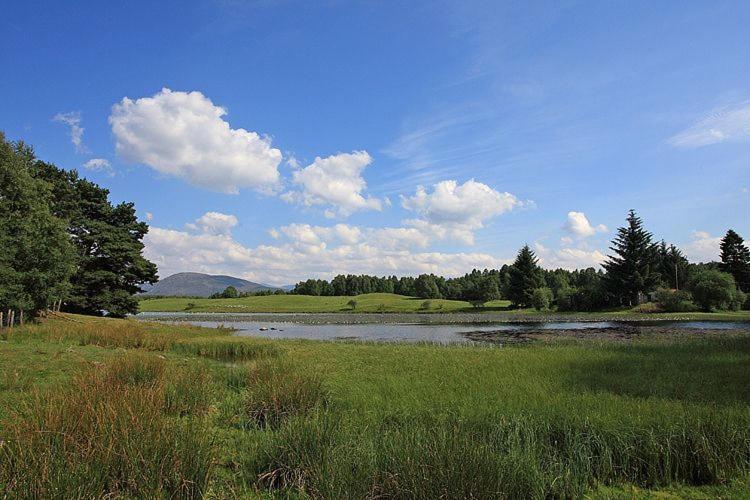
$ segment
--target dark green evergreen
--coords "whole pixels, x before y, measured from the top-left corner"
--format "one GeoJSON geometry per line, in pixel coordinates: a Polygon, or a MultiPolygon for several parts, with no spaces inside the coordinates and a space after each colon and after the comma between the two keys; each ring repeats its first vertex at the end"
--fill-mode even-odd
{"type": "Polygon", "coordinates": [[[721,262],[719,267],[723,271],[732,275],[739,289],[746,293],[750,292],[750,251],[744,243],[743,238],[733,230],[729,229],[721,242],[720,246],[721,252],[721,262]]]}
{"type": "Polygon", "coordinates": [[[509,270],[509,280],[507,294],[507,298],[517,307],[527,307],[531,305],[535,289],[545,286],[542,270],[537,264],[538,260],[533,252],[528,245],[524,245],[519,252],[515,261],[509,270]]]}
{"type": "Polygon", "coordinates": [[[33,151],[21,142],[15,143],[8,142],[0,131],[0,310],[5,311],[9,309],[22,310],[31,315],[50,306],[53,302],[64,297],[68,287],[68,279],[73,271],[73,247],[65,230],[65,225],[51,213],[48,202],[50,191],[46,183],[32,177],[31,173],[35,160],[33,151]]]}
{"type": "Polygon", "coordinates": [[[147,223],[138,220],[133,203],[121,203],[114,206],[108,199],[109,191],[79,176],[76,171],[66,171],[48,163],[37,161],[34,165],[34,174],[36,178],[47,182],[51,188],[50,207],[55,216],[64,221],[76,251],[76,270],[70,280],[71,286],[64,303],[64,310],[86,314],[107,314],[120,317],[138,311],[138,302],[134,295],[141,291],[140,285],[157,281],[157,267],[142,255],[144,246],[142,241],[148,230],[147,223]]]}
{"type": "Polygon", "coordinates": [[[621,305],[637,305],[641,294],[646,294],[655,290],[660,281],[660,276],[658,270],[658,249],[652,242],[652,235],[644,229],[642,221],[636,214],[634,210],[630,210],[627,219],[627,226],[619,228],[610,248],[614,253],[603,265],[607,273],[606,282],[608,292],[613,298],[615,303],[621,305]]]}
{"type": "Polygon", "coordinates": [[[689,263],[687,259],[675,245],[667,245],[663,239],[657,248],[657,270],[660,276],[663,286],[670,289],[680,289],[686,287],[689,277],[689,263]]]}

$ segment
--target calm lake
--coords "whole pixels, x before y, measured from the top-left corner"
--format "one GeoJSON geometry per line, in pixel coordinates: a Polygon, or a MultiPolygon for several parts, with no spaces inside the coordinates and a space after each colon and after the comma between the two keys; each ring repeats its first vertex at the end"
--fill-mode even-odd
{"type": "MultiPolygon", "coordinates": [[[[318,315],[278,314],[247,315],[247,320],[241,315],[230,313],[197,314],[193,316],[183,313],[140,313],[136,319],[163,321],[173,323],[187,323],[199,326],[214,327],[224,326],[236,330],[236,335],[278,339],[353,340],[384,342],[472,343],[463,335],[468,332],[491,331],[515,331],[613,329],[635,325],[631,322],[597,321],[511,322],[485,323],[454,323],[446,324],[403,322],[379,322],[374,316],[371,323],[367,323],[367,315],[358,315],[355,322],[345,323],[336,320],[317,322],[318,315]]],[[[703,329],[750,330],[750,322],[660,321],[641,321],[634,324],[641,326],[656,326],[674,329],[699,330],[703,329]]],[[[324,319],[329,317],[320,315],[324,319]]]]}

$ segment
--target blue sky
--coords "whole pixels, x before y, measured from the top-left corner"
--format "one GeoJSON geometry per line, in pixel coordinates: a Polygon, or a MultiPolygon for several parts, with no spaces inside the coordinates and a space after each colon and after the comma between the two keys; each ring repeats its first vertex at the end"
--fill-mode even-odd
{"type": "Polygon", "coordinates": [[[456,274],[509,261],[524,242],[534,246],[546,267],[583,267],[600,263],[615,229],[633,207],[656,236],[678,244],[694,260],[716,259],[718,239],[730,226],[750,238],[747,206],[750,201],[750,4],[743,2],[373,2],[208,1],[194,2],[12,2],[0,19],[2,76],[0,80],[0,128],[10,138],[32,143],[39,157],[81,173],[111,190],[113,199],[132,201],[152,228],[146,242],[148,256],[158,263],[162,276],[188,270],[230,274],[277,284],[343,272],[389,274],[456,274]]]}

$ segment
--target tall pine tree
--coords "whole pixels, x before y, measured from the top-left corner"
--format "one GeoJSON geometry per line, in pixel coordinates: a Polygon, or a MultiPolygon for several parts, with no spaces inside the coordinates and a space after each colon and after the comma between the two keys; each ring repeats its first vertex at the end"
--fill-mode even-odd
{"type": "Polygon", "coordinates": [[[531,305],[534,289],[545,286],[545,284],[542,271],[537,264],[538,260],[533,252],[528,245],[524,245],[519,252],[514,263],[509,269],[509,280],[507,294],[510,301],[515,305],[519,307],[527,307],[531,305]]]}
{"type": "Polygon", "coordinates": [[[668,245],[662,240],[658,247],[657,255],[658,259],[657,271],[659,272],[662,283],[666,288],[679,289],[683,288],[687,285],[688,277],[689,262],[679,248],[672,244],[668,245]]]}
{"type": "Polygon", "coordinates": [[[52,214],[49,207],[50,191],[46,183],[31,176],[31,169],[35,160],[33,151],[21,142],[13,143],[6,140],[4,134],[0,133],[0,310],[11,308],[32,314],[47,307],[64,296],[68,287],[68,279],[73,271],[74,249],[66,232],[64,223],[52,214]]]}
{"type": "Polygon", "coordinates": [[[643,228],[642,221],[631,208],[628,215],[626,227],[620,227],[610,249],[615,253],[602,265],[607,272],[606,281],[608,291],[620,305],[634,305],[638,303],[639,293],[647,293],[654,290],[660,281],[660,276],[658,272],[658,250],[656,245],[652,243],[652,235],[643,228]]]}
{"type": "Polygon", "coordinates": [[[104,311],[114,316],[121,316],[138,311],[138,301],[133,295],[141,291],[140,284],[157,282],[157,267],[141,255],[144,247],[142,240],[148,230],[148,224],[138,220],[133,203],[121,203],[114,206],[108,199],[109,191],[79,176],[76,171],[66,171],[48,163],[37,161],[34,166],[34,175],[48,183],[52,190],[50,205],[52,212],[66,223],[68,232],[76,250],[76,270],[70,280],[71,286],[63,307],[68,311],[89,314],[100,314],[104,311]]]}
{"type": "Polygon", "coordinates": [[[721,255],[721,260],[720,269],[732,275],[737,283],[738,288],[744,292],[750,292],[750,250],[745,246],[743,238],[730,228],[720,243],[721,255]]]}

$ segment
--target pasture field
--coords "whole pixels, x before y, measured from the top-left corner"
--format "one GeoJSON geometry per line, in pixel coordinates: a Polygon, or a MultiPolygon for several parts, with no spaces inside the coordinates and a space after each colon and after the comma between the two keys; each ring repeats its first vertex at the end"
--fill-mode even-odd
{"type": "Polygon", "coordinates": [[[230,337],[228,330],[60,315],[57,319],[2,332],[0,346],[0,497],[29,497],[390,498],[520,498],[570,497],[613,498],[750,497],[750,336],[748,332],[682,340],[646,339],[617,344],[600,341],[557,341],[514,347],[492,347],[290,341],[230,337]]]}
{"type": "Polygon", "coordinates": [[[373,293],[356,296],[320,296],[286,295],[255,296],[232,299],[217,299],[170,297],[142,299],[139,304],[141,312],[231,313],[423,313],[427,314],[460,313],[492,314],[499,319],[526,319],[545,320],[564,319],[599,320],[667,320],[672,319],[689,320],[750,321],[750,311],[726,311],[710,313],[700,312],[665,313],[645,313],[626,309],[591,312],[573,312],[539,311],[532,309],[511,310],[509,300],[499,300],[486,303],[484,307],[475,308],[469,302],[440,299],[424,299],[385,293],[373,293]],[[354,309],[348,304],[352,299],[357,303],[354,309]]]}

